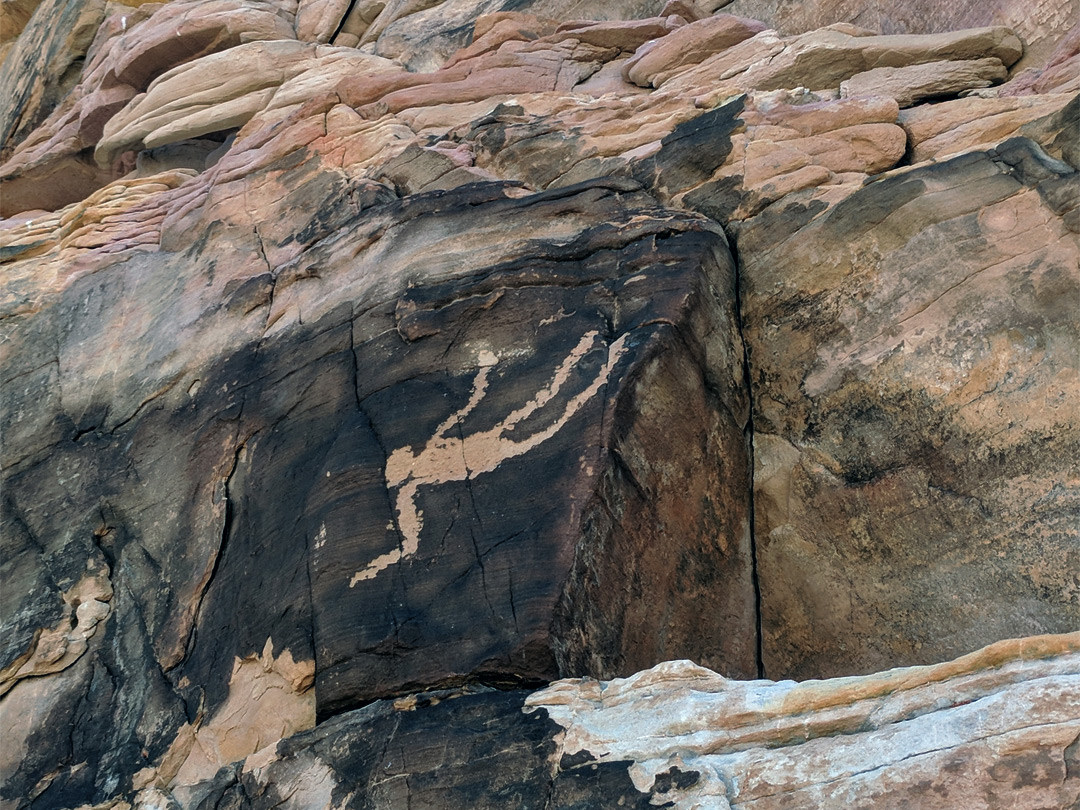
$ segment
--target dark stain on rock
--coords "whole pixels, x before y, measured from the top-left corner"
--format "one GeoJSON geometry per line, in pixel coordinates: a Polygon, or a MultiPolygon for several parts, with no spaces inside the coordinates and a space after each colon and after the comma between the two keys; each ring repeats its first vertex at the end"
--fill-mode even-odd
{"type": "Polygon", "coordinates": [[[724,162],[731,150],[731,136],[744,125],[739,117],[745,106],[745,96],[739,96],[724,104],[679,125],[661,140],[661,146],[658,152],[635,163],[632,168],[632,175],[648,187],[667,197],[707,181],[724,162]]]}

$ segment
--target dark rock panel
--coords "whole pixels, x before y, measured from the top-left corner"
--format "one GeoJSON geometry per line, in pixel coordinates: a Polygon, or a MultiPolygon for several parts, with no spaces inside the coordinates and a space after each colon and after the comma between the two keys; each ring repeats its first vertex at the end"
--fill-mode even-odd
{"type": "MultiPolygon", "coordinates": [[[[250,219],[239,210],[197,225],[214,208],[197,209],[165,230],[162,250],[125,252],[53,289],[9,301],[13,384],[5,385],[5,565],[36,586],[4,605],[11,630],[4,661],[12,706],[55,706],[88,747],[109,716],[109,748],[77,748],[48,736],[45,716],[24,741],[35,757],[10,764],[10,800],[40,794],[43,807],[96,801],[142,785],[150,773],[191,783],[275,739],[380,696],[457,683],[534,684],[567,674],[621,675],[670,657],[693,657],[736,677],[754,674],[756,637],[748,526],[747,404],[734,311],[734,274],[723,233],[706,219],[661,208],[631,180],[601,181],[534,195],[502,182],[393,199],[382,186],[349,183],[300,154],[272,168],[282,209],[312,212],[306,227],[250,219]],[[63,658],[53,658],[54,638],[68,646],[63,658]]],[[[252,194],[266,179],[242,180],[252,194]]]]}
{"type": "MultiPolygon", "coordinates": [[[[565,246],[535,241],[526,255],[426,286],[419,279],[382,314],[372,313],[356,322],[358,421],[338,439],[318,477],[310,526],[320,714],[417,685],[479,677],[493,682],[544,680],[566,671],[619,675],[690,648],[732,673],[753,672],[753,613],[746,512],[739,482],[745,481],[744,411],[733,321],[723,297],[734,281],[721,236],[687,218],[634,226],[635,215],[594,185],[489,205],[492,217],[554,221],[587,198],[609,221],[580,233],[565,246]],[[693,451],[655,435],[657,419],[679,412],[693,451]],[[656,629],[635,603],[645,593],[662,594],[669,613],[665,627],[656,629]],[[701,610],[736,620],[726,633],[706,636],[696,629],[701,610]],[[694,582],[680,557],[712,572],[709,583],[694,582]],[[598,592],[588,584],[598,576],[607,581],[598,592]],[[615,633],[604,645],[586,639],[615,633]],[[556,601],[563,619],[553,626],[556,601]],[[604,524],[596,515],[615,511],[604,524]]],[[[430,228],[451,214],[445,209],[412,222],[410,229],[430,228]]]]}
{"type": "Polygon", "coordinates": [[[555,736],[563,730],[541,710],[526,715],[522,710],[527,692],[432,693],[376,703],[331,719],[312,731],[281,742],[274,751],[219,773],[214,780],[177,793],[187,807],[200,810],[214,808],[333,807],[353,809],[382,807],[468,808],[499,810],[582,810],[586,808],[617,807],[639,810],[671,804],[651,804],[652,794],[637,791],[628,775],[629,762],[599,761],[586,754],[557,759],[555,736]]]}

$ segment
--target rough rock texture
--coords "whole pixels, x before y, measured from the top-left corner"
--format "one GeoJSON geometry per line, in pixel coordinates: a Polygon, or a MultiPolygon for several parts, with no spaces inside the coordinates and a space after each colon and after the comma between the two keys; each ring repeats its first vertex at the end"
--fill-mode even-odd
{"type": "Polygon", "coordinates": [[[852,23],[865,29],[893,34],[926,34],[977,26],[1000,24],[1013,28],[1026,44],[1025,67],[1040,67],[1057,45],[1065,31],[1080,18],[1080,1],[1072,0],[959,0],[943,3],[932,0],[905,0],[899,3],[886,0],[811,0],[795,3],[784,0],[734,0],[723,10],[760,19],[788,34],[799,33],[838,23],[852,23]]]}
{"type": "Polygon", "coordinates": [[[941,660],[1025,626],[1062,633],[1080,624],[1080,607],[1074,597],[1080,560],[1071,482],[1080,446],[1073,399],[1078,384],[1075,354],[1080,247],[1075,234],[1080,174],[1020,137],[986,150],[882,177],[835,202],[793,196],[741,226],[738,242],[743,271],[743,313],[754,395],[755,508],[766,670],[809,678],[882,668],[894,663],[941,660]]]}
{"type": "MultiPolygon", "coordinates": [[[[23,634],[9,639],[11,660],[38,645],[34,622],[68,593],[63,571],[85,557],[127,583],[110,629],[129,628],[140,642],[138,666],[157,674],[171,709],[213,724],[234,698],[233,668],[268,645],[297,661],[315,661],[316,709],[325,715],[380,695],[469,678],[538,681],[569,671],[627,673],[686,651],[735,675],[755,672],[742,356],[733,322],[733,275],[722,234],[702,218],[666,212],[624,184],[602,183],[535,195],[496,182],[396,201],[384,187],[350,185],[319,169],[316,157],[277,172],[281,209],[338,212],[338,221],[312,220],[307,251],[294,249],[295,234],[245,219],[230,223],[140,221],[166,246],[194,227],[221,246],[130,252],[12,304],[34,314],[16,320],[8,344],[26,365],[9,364],[6,496],[10,530],[26,547],[17,557],[43,585],[14,610],[23,634]],[[283,250],[298,253],[277,279],[268,270],[283,250]],[[32,347],[59,346],[58,356],[38,367],[32,347]],[[695,621],[704,608],[717,617],[714,631],[701,633],[695,621]],[[86,305],[98,313],[91,323],[71,316],[86,305]],[[652,621],[659,599],[667,603],[667,622],[652,621]],[[188,324],[174,333],[154,327],[161,322],[188,324]],[[479,235],[513,231],[510,243],[479,235]],[[150,592],[136,583],[149,575],[157,584],[150,592]],[[103,354],[105,334],[118,340],[103,354]]],[[[169,744],[178,726],[149,704],[145,743],[169,744]]],[[[25,765],[9,784],[26,791],[59,763],[25,765]]],[[[83,667],[105,666],[114,651],[107,637],[83,667]]],[[[58,250],[71,267],[87,249],[76,242],[58,250]]],[[[52,701],[85,687],[56,681],[52,701]]],[[[111,774],[102,762],[93,777],[102,793],[111,774]]]]}
{"type": "MultiPolygon", "coordinates": [[[[1005,25],[917,34],[843,24],[786,34],[710,2],[610,2],[185,0],[134,7],[44,0],[5,51],[0,256],[3,587],[0,591],[0,800],[15,808],[325,806],[650,806],[667,801],[771,805],[765,784],[790,778],[789,806],[916,790],[1000,808],[1070,799],[1076,708],[1045,681],[1075,670],[1074,639],[1015,642],[945,670],[918,671],[941,688],[905,716],[879,695],[855,705],[875,768],[895,783],[826,775],[842,755],[791,754],[782,738],[698,773],[628,764],[671,755],[584,754],[635,742],[629,731],[568,750],[596,706],[557,709],[570,685],[537,695],[529,691],[564,676],[619,677],[682,657],[732,678],[849,675],[950,659],[1004,638],[1072,631],[1080,624],[1076,515],[1078,278],[1076,39],[1056,25],[1054,56],[1001,84],[1025,44],[1005,25]],[[1006,714],[986,715],[987,744],[963,735],[971,699],[1024,700],[1051,719],[1031,731],[1006,714]],[[946,763],[915,714],[963,709],[946,763]]],[[[669,699],[692,680],[738,700],[813,692],[819,687],[733,683],[682,664],[608,689],[669,699]]],[[[808,701],[798,724],[839,723],[829,705],[808,701]]]]}
{"type": "MultiPolygon", "coordinates": [[[[533,808],[648,807],[783,810],[899,808],[989,810],[1072,807],[1080,798],[1077,752],[1080,729],[1080,635],[1003,642],[959,660],[936,666],[894,670],[869,677],[804,682],[732,681],[685,660],[666,663],[621,681],[566,680],[536,692],[437,692],[373,704],[335,718],[219,772],[214,780],[172,792],[183,807],[326,807],[533,808]]],[[[140,796],[145,805],[164,794],[148,789],[140,796]]]]}
{"type": "Polygon", "coordinates": [[[880,808],[1016,808],[1073,807],[1080,799],[1080,775],[1076,771],[1080,723],[1080,633],[999,643],[944,665],[893,670],[866,677],[804,682],[730,681],[689,662],[668,662],[632,677],[607,683],[575,680],[559,682],[526,698],[527,710],[544,710],[563,728],[554,757],[564,762],[582,757],[607,763],[626,762],[635,787],[674,808],[880,808]]]}

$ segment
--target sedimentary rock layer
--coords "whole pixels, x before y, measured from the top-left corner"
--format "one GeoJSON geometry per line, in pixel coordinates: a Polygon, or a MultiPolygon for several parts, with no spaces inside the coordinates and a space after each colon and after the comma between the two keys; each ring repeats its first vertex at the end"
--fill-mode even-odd
{"type": "Polygon", "coordinates": [[[443,692],[379,702],[336,718],[220,772],[213,781],[176,790],[173,795],[186,807],[355,807],[508,808],[648,807],[789,810],[831,807],[1002,810],[1006,808],[1071,807],[1080,797],[1076,755],[1080,733],[1080,639],[1076,634],[1000,643],[959,660],[932,667],[893,670],[869,677],[806,682],[732,681],[686,661],[668,662],[621,681],[560,680],[539,692],[443,692]]]}
{"type": "MultiPolygon", "coordinates": [[[[720,807],[832,802],[842,786],[862,801],[897,784],[821,773],[851,754],[833,731],[794,750],[770,735],[791,707],[756,717],[769,749],[727,750],[705,770],[648,770],[674,753],[623,750],[634,738],[616,727],[601,740],[581,730],[610,718],[601,695],[627,695],[623,729],[648,726],[653,698],[668,720],[691,711],[674,698],[692,682],[722,697],[705,732],[722,734],[731,703],[819,689],[723,678],[814,678],[943,661],[1004,638],[1071,631],[1080,625],[1076,524],[1078,261],[1078,36],[1051,25],[1056,51],[1028,69],[1019,32],[975,13],[964,31],[899,26],[771,27],[719,2],[401,1],[190,0],[125,7],[75,0],[13,5],[5,19],[0,124],[0,283],[4,578],[0,667],[3,801],[35,810],[129,803],[189,807],[437,802],[484,807],[711,801],[720,807]],[[601,688],[593,682],[529,691],[566,675],[611,679],[684,657],[695,660],[601,688]],[[806,779],[769,793],[804,761],[806,779]]],[[[992,807],[1070,799],[1075,708],[1051,680],[1076,674],[1069,640],[1017,642],[951,669],[917,672],[989,709],[1015,697],[1048,716],[1046,736],[994,714],[996,748],[959,735],[949,743],[964,777],[951,794],[915,714],[942,708],[916,689],[907,715],[882,696],[857,698],[846,717],[867,717],[867,756],[894,767],[883,739],[911,741],[898,797],[927,779],[933,795],[992,807]],[[1025,767],[1054,775],[1008,788],[1025,767]],[[1007,765],[995,780],[989,750],[1007,765]],[[1036,648],[1041,664],[1012,660],[1036,648]]],[[[798,722],[831,730],[836,707],[809,701],[798,722]]],[[[961,727],[975,710],[950,702],[961,727]]]]}

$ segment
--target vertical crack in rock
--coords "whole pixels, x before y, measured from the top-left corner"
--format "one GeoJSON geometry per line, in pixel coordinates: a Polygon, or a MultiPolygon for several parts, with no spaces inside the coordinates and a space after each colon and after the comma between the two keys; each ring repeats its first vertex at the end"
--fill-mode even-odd
{"type": "Polygon", "coordinates": [[[334,29],[332,33],[326,41],[327,44],[333,44],[342,31],[359,0],[349,0],[348,5],[334,29]]]}
{"type": "Polygon", "coordinates": [[[741,341],[743,350],[743,377],[748,404],[746,425],[744,429],[747,457],[748,478],[747,487],[749,500],[748,515],[752,583],[755,603],[755,647],[757,678],[765,678],[762,609],[762,595],[758,560],[755,516],[754,467],[755,463],[754,440],[754,401],[750,362],[750,345],[744,334],[744,325],[742,307],[742,267],[735,235],[728,235],[728,245],[734,267],[734,297],[735,325],[741,341]]]}
{"type": "Polygon", "coordinates": [[[204,602],[220,569],[233,528],[235,513],[230,492],[230,485],[239,466],[241,455],[248,444],[244,440],[235,449],[231,466],[222,483],[222,497],[224,505],[221,534],[217,551],[212,568],[205,584],[198,596],[192,618],[191,628],[186,647],[186,657],[190,656],[196,645],[199,623],[204,602]]]}

